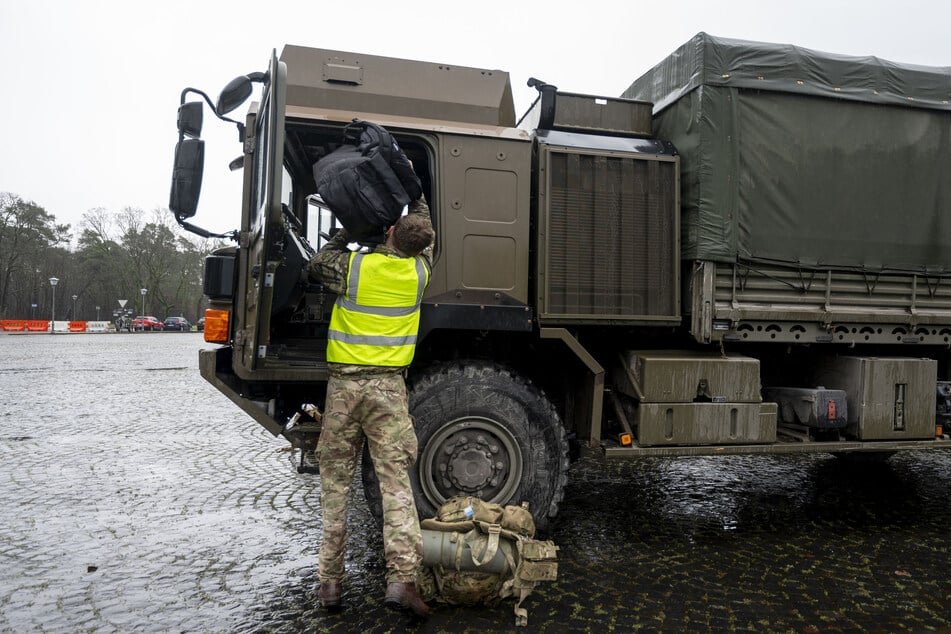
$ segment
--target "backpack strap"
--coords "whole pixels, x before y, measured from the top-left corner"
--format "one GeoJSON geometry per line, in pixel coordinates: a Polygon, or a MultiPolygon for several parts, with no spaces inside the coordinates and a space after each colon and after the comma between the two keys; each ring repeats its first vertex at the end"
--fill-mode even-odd
{"type": "Polygon", "coordinates": [[[513,552],[513,543],[526,539],[522,536],[514,536],[512,541],[503,542],[503,550],[513,575],[504,582],[499,592],[499,596],[504,599],[512,595],[516,600],[514,610],[516,627],[523,627],[528,625],[528,610],[521,605],[532,592],[535,584],[531,583],[527,584],[516,576],[517,566],[513,552]]]}
{"type": "Polygon", "coordinates": [[[514,607],[515,618],[516,622],[516,627],[523,627],[528,625],[528,613],[527,609],[522,607],[522,604],[526,598],[530,595],[533,589],[532,587],[520,587],[518,591],[517,601],[514,607]]]}
{"type": "Polygon", "coordinates": [[[441,521],[435,518],[428,518],[420,521],[421,528],[443,532],[456,532],[465,533],[470,531],[476,526],[472,520],[452,521],[449,522],[441,521]]]}
{"type": "Polygon", "coordinates": [[[472,560],[475,565],[480,566],[492,560],[495,556],[499,547],[499,540],[501,532],[501,526],[497,524],[490,524],[480,521],[475,521],[478,530],[471,531],[467,534],[465,539],[470,547],[472,560]],[[476,553],[476,548],[480,543],[484,543],[484,547],[481,553],[476,553]]]}
{"type": "Polygon", "coordinates": [[[365,122],[355,117],[352,121],[343,128],[342,141],[343,144],[357,146],[360,144],[360,137],[366,126],[365,122]]]}
{"type": "Polygon", "coordinates": [[[371,122],[358,120],[360,124],[364,127],[364,132],[361,134],[359,147],[363,155],[368,155],[375,149],[379,152],[387,164],[391,162],[393,141],[389,131],[377,124],[371,122]]]}

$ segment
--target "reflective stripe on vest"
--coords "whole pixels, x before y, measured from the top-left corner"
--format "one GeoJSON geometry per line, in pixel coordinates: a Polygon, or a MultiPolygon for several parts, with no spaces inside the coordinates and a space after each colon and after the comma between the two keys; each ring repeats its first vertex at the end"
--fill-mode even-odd
{"type": "Polygon", "coordinates": [[[378,253],[351,253],[346,292],[337,298],[332,314],[328,336],[327,361],[335,363],[392,367],[410,365],[414,355],[419,323],[419,308],[428,279],[429,271],[421,257],[397,258],[378,253]]]}

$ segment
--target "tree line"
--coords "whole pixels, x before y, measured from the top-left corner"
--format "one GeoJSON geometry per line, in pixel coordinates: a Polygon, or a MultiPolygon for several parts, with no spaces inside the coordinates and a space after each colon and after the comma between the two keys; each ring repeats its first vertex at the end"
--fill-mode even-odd
{"type": "Polygon", "coordinates": [[[147,213],[130,206],[116,212],[97,207],[83,214],[76,239],[70,224],[61,224],[43,208],[14,194],[0,192],[0,319],[113,320],[114,312],[120,309],[119,300],[126,300],[125,308],[135,315],[152,315],[163,320],[168,316],[183,316],[193,323],[204,314],[202,279],[204,258],[223,243],[191,236],[177,227],[169,210],[157,209],[147,213]],[[55,317],[53,313],[53,289],[49,278],[59,279],[55,289],[55,317]]]}

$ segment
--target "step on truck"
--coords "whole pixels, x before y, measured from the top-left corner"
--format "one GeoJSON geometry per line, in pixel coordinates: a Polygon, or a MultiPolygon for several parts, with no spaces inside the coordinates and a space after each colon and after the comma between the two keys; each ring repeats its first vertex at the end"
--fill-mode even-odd
{"type": "MultiPolygon", "coordinates": [[[[214,235],[189,221],[196,213],[204,159],[203,106],[240,132],[232,168],[244,173],[240,225],[204,264],[205,339],[219,346],[200,352],[201,375],[275,436],[284,436],[300,453],[300,470],[307,470],[320,429],[319,416],[328,376],[325,352],[334,294],[305,277],[302,267],[337,227],[336,219],[317,194],[312,166],[342,143],[344,127],[356,118],[385,126],[418,172],[437,233],[433,274],[423,302],[416,355],[407,377],[420,454],[411,475],[420,514],[427,517],[451,495],[473,495],[502,504],[527,501],[540,527],[557,515],[574,449],[590,446],[614,458],[817,452],[883,458],[899,451],[947,449],[951,397],[951,73],[947,70],[826,54],[791,46],[722,39],[700,33],[615,97],[572,93],[531,78],[538,99],[517,119],[509,75],[500,71],[288,45],[262,70],[235,78],[215,101],[197,88],[182,91],[170,208],[182,226],[208,238],[214,235]],[[259,95],[241,121],[228,117],[257,90],[259,95]]],[[[370,506],[380,510],[373,469],[365,459],[362,476],[370,506]]]]}

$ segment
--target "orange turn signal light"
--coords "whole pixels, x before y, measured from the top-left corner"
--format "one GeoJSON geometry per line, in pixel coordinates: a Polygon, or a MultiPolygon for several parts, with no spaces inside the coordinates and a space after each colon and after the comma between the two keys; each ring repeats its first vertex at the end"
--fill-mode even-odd
{"type": "Polygon", "coordinates": [[[618,438],[621,445],[624,446],[631,446],[633,441],[632,434],[630,433],[621,433],[618,438]]]}
{"type": "Polygon", "coordinates": [[[936,437],[939,437],[943,435],[943,428],[941,425],[937,425],[936,428],[936,437]]]}
{"type": "Polygon", "coordinates": [[[230,310],[205,309],[204,339],[206,342],[224,344],[228,342],[229,338],[230,310]]]}

